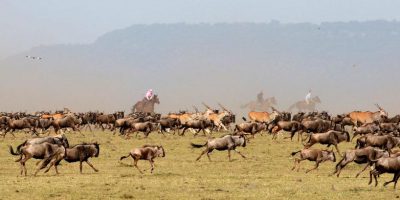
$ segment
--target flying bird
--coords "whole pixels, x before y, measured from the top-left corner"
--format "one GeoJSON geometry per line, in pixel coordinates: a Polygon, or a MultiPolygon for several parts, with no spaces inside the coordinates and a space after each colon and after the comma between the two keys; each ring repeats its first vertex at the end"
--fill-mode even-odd
{"type": "Polygon", "coordinates": [[[42,58],[43,57],[34,56],[30,56],[28,55],[24,57],[27,57],[25,58],[36,60],[41,60],[42,58]]]}

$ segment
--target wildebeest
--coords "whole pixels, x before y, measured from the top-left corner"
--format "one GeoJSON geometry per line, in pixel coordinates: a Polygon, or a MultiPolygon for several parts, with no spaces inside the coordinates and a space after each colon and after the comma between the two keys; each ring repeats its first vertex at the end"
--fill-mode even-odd
{"type": "Polygon", "coordinates": [[[119,159],[121,160],[131,156],[134,160],[133,166],[137,168],[139,171],[139,172],[143,174],[143,173],[139,168],[136,163],[140,160],[147,160],[150,162],[151,166],[151,173],[153,173],[154,167],[154,159],[157,157],[165,157],[165,151],[162,145],[144,145],[140,148],[135,148],[131,150],[127,156],[123,156],[119,159]]]}
{"type": "Polygon", "coordinates": [[[366,148],[359,149],[355,149],[347,150],[344,154],[342,159],[338,162],[332,175],[336,173],[338,178],[340,174],[342,169],[348,164],[354,161],[355,163],[360,164],[367,164],[363,170],[358,173],[357,173],[356,177],[358,177],[361,173],[367,169],[367,167],[371,165],[373,160],[375,160],[384,156],[389,156],[388,152],[383,150],[378,149],[373,147],[364,147],[366,148]]]}
{"type": "Polygon", "coordinates": [[[371,133],[375,133],[375,132],[380,130],[380,127],[374,123],[363,124],[365,125],[358,127],[354,127],[353,130],[353,136],[351,140],[352,140],[358,135],[365,135],[371,133]]]}
{"type": "Polygon", "coordinates": [[[334,131],[332,130],[324,133],[317,133],[310,135],[310,137],[308,143],[304,145],[306,147],[304,148],[309,148],[315,144],[317,143],[329,145],[327,146],[334,145],[336,149],[340,156],[340,152],[337,145],[341,142],[344,141],[350,142],[350,137],[348,132],[344,132],[334,131]]]}
{"type": "Polygon", "coordinates": [[[10,144],[9,149],[11,154],[16,156],[20,156],[21,157],[14,162],[20,162],[21,166],[21,176],[24,172],[25,175],[27,175],[27,170],[25,166],[26,160],[27,162],[30,158],[41,159],[42,159],[41,164],[37,169],[35,173],[35,177],[39,170],[40,170],[44,168],[50,163],[50,165],[45,172],[47,172],[51,167],[53,165],[55,166],[55,170],[58,175],[57,165],[55,164],[59,162],[64,158],[65,154],[65,147],[61,145],[48,143],[49,142],[43,142],[45,143],[33,144],[21,147],[20,152],[14,152],[12,147],[10,144]]]}
{"type": "Polygon", "coordinates": [[[388,135],[378,136],[380,135],[370,135],[372,134],[358,138],[357,141],[356,148],[360,148],[369,146],[373,147],[377,147],[387,151],[391,152],[391,149],[397,146],[398,146],[398,141],[393,138],[392,136],[388,135]]]}
{"type": "Polygon", "coordinates": [[[310,132],[314,133],[318,133],[325,132],[331,129],[332,128],[332,124],[331,121],[319,119],[315,119],[317,120],[303,120],[301,123],[303,131],[304,132],[310,133],[310,132]]]}
{"type": "MultiPolygon", "coordinates": [[[[151,131],[152,131],[156,128],[155,127],[152,122],[140,122],[134,123],[134,122],[129,124],[129,130],[127,131],[131,131],[126,134],[126,138],[129,138],[130,132],[143,132],[145,137],[147,138],[151,131]]],[[[137,137],[137,134],[136,135],[137,137]]]]}
{"type": "Polygon", "coordinates": [[[246,122],[239,124],[235,125],[235,129],[234,130],[235,134],[240,133],[244,133],[252,135],[254,137],[255,134],[265,130],[267,129],[267,127],[264,123],[250,122],[246,122]]]}
{"type": "Polygon", "coordinates": [[[175,135],[176,130],[178,130],[178,135],[179,133],[179,129],[178,129],[181,124],[180,125],[180,120],[176,118],[163,118],[158,121],[160,125],[160,131],[163,135],[163,132],[166,132],[166,128],[173,129],[175,135]]]}
{"type": "Polygon", "coordinates": [[[305,149],[294,152],[292,152],[291,155],[293,156],[300,152],[300,158],[295,158],[294,165],[292,169],[292,170],[296,169],[296,165],[297,167],[297,171],[299,171],[300,167],[300,162],[304,160],[307,160],[316,162],[316,163],[315,167],[306,171],[306,173],[307,173],[318,168],[319,164],[321,163],[329,160],[333,162],[336,162],[335,152],[334,154],[333,150],[329,151],[328,150],[312,149],[311,149],[305,149]]]}
{"type": "Polygon", "coordinates": [[[353,124],[357,125],[359,123],[363,124],[367,123],[371,123],[375,121],[379,121],[383,119],[388,117],[388,113],[381,107],[377,104],[375,104],[379,110],[380,111],[372,112],[368,111],[364,112],[358,111],[354,111],[348,114],[347,116],[350,117],[353,123],[353,124]]]}
{"type": "Polygon", "coordinates": [[[186,131],[186,130],[190,128],[197,129],[199,130],[194,134],[196,135],[201,131],[203,131],[203,134],[206,135],[205,130],[206,128],[210,127],[214,126],[213,125],[210,120],[206,119],[193,119],[195,120],[191,120],[187,121],[183,124],[182,125],[183,130],[181,134],[183,136],[186,131]]]}
{"type": "Polygon", "coordinates": [[[100,150],[99,145],[96,141],[95,143],[84,143],[72,146],[71,148],[66,148],[66,150],[64,160],[70,163],[73,162],[80,162],[80,173],[82,173],[82,163],[85,162],[96,172],[98,172],[98,170],[90,163],[88,159],[92,157],[98,157],[99,155],[100,150]]]}
{"type": "Polygon", "coordinates": [[[370,172],[370,179],[369,184],[373,183],[372,182],[372,176],[374,176],[375,182],[375,188],[378,184],[377,177],[378,176],[384,173],[390,173],[394,174],[392,181],[384,182],[383,187],[392,182],[394,182],[394,188],[396,188],[396,185],[398,180],[400,176],[400,157],[383,157],[374,161],[373,169],[370,172]]]}
{"type": "Polygon", "coordinates": [[[200,155],[196,160],[197,162],[202,156],[202,155],[206,154],[210,162],[211,160],[210,156],[209,154],[215,149],[219,151],[229,150],[228,151],[228,157],[230,162],[231,160],[231,156],[230,151],[232,150],[236,152],[244,158],[247,158],[235,148],[240,146],[245,147],[246,145],[246,138],[242,135],[233,136],[231,135],[226,135],[220,138],[210,139],[203,145],[200,145],[192,143],[191,144],[192,147],[196,148],[200,148],[206,146],[206,148],[200,155]]]}
{"type": "Polygon", "coordinates": [[[72,131],[77,131],[82,134],[80,130],[76,127],[79,123],[79,121],[72,115],[68,115],[63,118],[59,119],[55,119],[52,123],[52,127],[53,126],[56,133],[58,133],[59,130],[63,128],[71,128],[74,130],[72,131]]]}
{"type": "Polygon", "coordinates": [[[281,121],[277,122],[275,127],[272,129],[273,139],[277,137],[277,133],[281,130],[287,131],[291,133],[290,139],[292,140],[296,132],[299,132],[298,137],[298,141],[300,140],[300,136],[302,131],[302,126],[299,122],[295,121],[281,121]]]}
{"type": "Polygon", "coordinates": [[[12,133],[16,130],[30,129],[33,133],[36,133],[35,127],[31,125],[31,123],[26,119],[28,118],[17,119],[7,118],[7,128],[4,133],[3,137],[5,137],[7,132],[12,131],[10,132],[14,137],[16,136],[12,133]]]}

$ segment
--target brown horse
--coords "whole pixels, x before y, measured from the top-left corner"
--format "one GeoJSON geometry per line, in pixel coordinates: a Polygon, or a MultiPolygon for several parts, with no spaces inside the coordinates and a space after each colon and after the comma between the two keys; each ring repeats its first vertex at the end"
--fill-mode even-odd
{"type": "Polygon", "coordinates": [[[316,96],[314,97],[313,97],[309,103],[308,105],[307,102],[305,100],[299,101],[295,103],[288,108],[289,113],[290,112],[295,108],[300,112],[307,111],[312,112],[316,110],[316,108],[315,108],[317,104],[321,103],[320,97],[316,96]]]}
{"type": "Polygon", "coordinates": [[[154,113],[154,105],[156,104],[160,104],[160,103],[159,99],[157,95],[154,95],[154,97],[152,99],[148,100],[145,98],[142,99],[144,100],[139,101],[134,105],[132,109],[132,113],[137,112],[150,113],[154,113]]]}
{"type": "Polygon", "coordinates": [[[241,108],[243,109],[247,108],[251,111],[265,111],[270,110],[272,106],[277,105],[277,102],[275,97],[269,97],[271,98],[261,99],[258,101],[251,101],[246,104],[242,105],[241,108]]]}

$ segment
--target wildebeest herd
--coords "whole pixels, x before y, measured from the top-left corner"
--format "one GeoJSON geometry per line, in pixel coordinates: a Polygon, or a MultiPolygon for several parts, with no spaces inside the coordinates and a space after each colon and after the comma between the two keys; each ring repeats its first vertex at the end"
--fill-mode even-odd
{"type": "MultiPolygon", "coordinates": [[[[98,171],[88,159],[100,155],[100,145],[96,142],[79,144],[70,146],[66,135],[71,131],[83,134],[81,130],[94,128],[104,131],[109,131],[114,134],[118,133],[122,137],[129,139],[131,134],[136,133],[136,139],[139,133],[143,133],[143,137],[149,137],[150,133],[157,131],[161,134],[169,133],[184,136],[189,129],[195,136],[200,132],[211,137],[214,131],[227,133],[221,137],[208,139],[204,144],[191,144],[192,149],[206,147],[197,158],[198,161],[205,153],[211,162],[210,154],[213,150],[228,151],[229,161],[231,161],[231,150],[246,158],[236,147],[244,147],[259,134],[270,134],[273,140],[277,140],[279,133],[290,133],[285,139],[290,138],[291,141],[297,133],[297,142],[304,143],[304,149],[296,150],[290,154],[295,157],[293,169],[299,170],[300,161],[307,160],[315,162],[315,167],[306,171],[306,173],[318,168],[321,163],[327,161],[337,162],[331,174],[339,176],[342,170],[351,162],[365,165],[363,169],[357,176],[371,166],[369,185],[374,177],[376,187],[379,174],[390,173],[394,174],[393,180],[385,183],[384,185],[393,182],[395,187],[400,175],[400,151],[394,149],[400,146],[400,115],[390,117],[384,109],[377,105],[378,111],[374,112],[355,111],[339,115],[331,115],[327,112],[295,113],[281,112],[274,108],[272,112],[249,112],[247,118],[243,117],[244,122],[236,124],[236,118],[232,111],[220,104],[221,110],[214,109],[204,103],[206,110],[201,113],[195,106],[195,112],[191,113],[187,112],[171,113],[164,116],[153,113],[132,113],[126,116],[123,112],[116,112],[112,114],[106,114],[98,112],[74,113],[67,109],[55,112],[38,112],[31,114],[21,112],[13,113],[0,113],[0,130],[5,138],[8,132],[15,138],[14,132],[18,131],[33,135],[34,137],[23,142],[17,146],[15,152],[13,147],[9,146],[10,154],[20,157],[15,161],[21,164],[21,174],[28,175],[24,164],[31,158],[40,159],[35,175],[43,168],[47,172],[53,166],[58,175],[57,167],[62,160],[69,162],[80,162],[80,172],[82,172],[82,162],[87,163],[94,171],[98,171]],[[338,145],[343,142],[353,142],[356,148],[347,150],[342,155],[338,145]],[[332,149],[317,149],[311,147],[318,143],[332,149]],[[334,148],[338,154],[334,153],[334,148]]],[[[142,173],[136,164],[140,160],[149,160],[151,167],[151,174],[154,169],[154,158],[159,157],[165,157],[166,153],[162,145],[146,144],[140,147],[132,149],[127,156],[122,156],[120,160],[131,156],[134,161],[134,166],[142,173]]]]}

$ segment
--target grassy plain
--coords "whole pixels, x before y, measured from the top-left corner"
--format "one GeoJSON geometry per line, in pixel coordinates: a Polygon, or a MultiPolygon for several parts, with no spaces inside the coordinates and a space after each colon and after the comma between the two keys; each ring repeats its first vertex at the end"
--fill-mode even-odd
{"type": "MultiPolygon", "coordinates": [[[[400,192],[393,189],[393,184],[384,189],[382,183],[391,179],[393,175],[381,175],[378,187],[368,186],[369,175],[367,171],[359,178],[354,178],[355,174],[362,167],[352,163],[343,171],[340,178],[329,176],[335,165],[331,162],[323,163],[318,170],[305,174],[305,170],[312,167],[314,163],[304,161],[299,172],[290,171],[294,160],[289,156],[292,151],[302,148],[301,143],[284,139],[281,135],[277,141],[272,141],[270,136],[258,136],[249,142],[247,148],[238,148],[248,159],[243,159],[237,154],[232,152],[233,161],[229,162],[227,158],[227,152],[213,152],[210,163],[205,155],[198,163],[194,161],[202,150],[190,148],[189,142],[204,143],[206,137],[193,137],[190,133],[183,137],[171,135],[163,136],[156,133],[151,133],[148,139],[136,138],[126,140],[109,132],[84,132],[85,136],[72,133],[67,134],[71,145],[83,142],[97,141],[101,144],[100,156],[91,160],[92,164],[101,171],[97,173],[84,163],[83,174],[79,174],[79,163],[70,164],[63,161],[59,169],[61,175],[56,175],[53,169],[48,173],[39,172],[38,177],[33,177],[36,160],[27,161],[28,177],[19,175],[20,170],[19,163],[13,162],[16,158],[8,153],[8,145],[16,146],[29,137],[21,133],[17,133],[17,139],[9,135],[4,139],[0,139],[0,199],[330,199],[394,199],[399,198],[400,192]],[[153,175],[148,170],[142,176],[133,166],[131,158],[119,161],[120,156],[127,154],[131,148],[140,146],[144,144],[162,144],[166,151],[166,157],[155,159],[156,167],[153,175]]],[[[139,161],[139,168],[149,170],[150,166],[147,161],[139,161]]],[[[339,148],[343,151],[354,146],[350,143],[339,144],[339,148]]],[[[313,148],[322,148],[316,144],[313,148]]],[[[223,133],[212,135],[217,136],[223,133]]]]}

